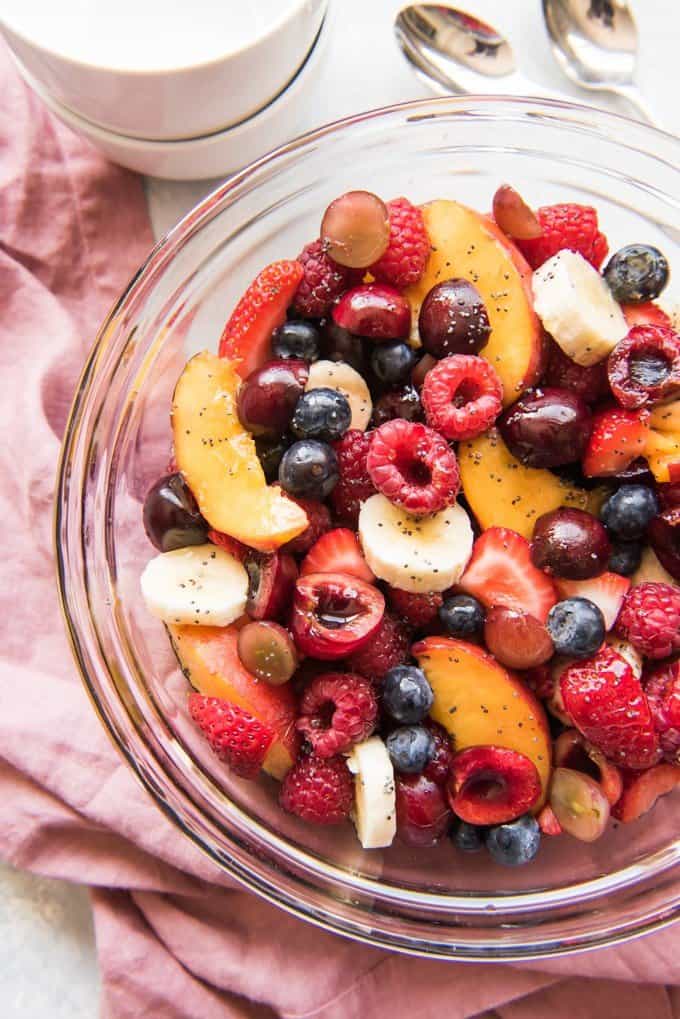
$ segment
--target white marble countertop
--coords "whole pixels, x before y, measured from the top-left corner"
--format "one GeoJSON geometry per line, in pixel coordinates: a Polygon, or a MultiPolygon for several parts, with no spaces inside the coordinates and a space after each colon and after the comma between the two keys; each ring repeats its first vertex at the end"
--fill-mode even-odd
{"type": "MultiPolygon", "coordinates": [[[[4,1019],[94,1019],[98,1011],[98,982],[92,925],[86,893],[82,889],[18,873],[0,864],[0,1016],[4,1019]]],[[[321,86],[310,100],[303,125],[306,129],[360,110],[428,95],[427,89],[413,75],[395,44],[391,25],[401,0],[336,0],[336,19],[321,86]]],[[[680,130],[675,86],[678,36],[680,14],[670,0],[637,0],[634,4],[640,31],[639,85],[668,128],[680,130]]],[[[460,0],[461,4],[509,35],[522,70],[545,88],[553,88],[583,101],[585,95],[565,79],[553,61],[542,22],[540,0],[460,0]]],[[[150,210],[156,235],[160,236],[214,185],[210,182],[147,181],[150,210]]],[[[627,113],[626,106],[602,95],[592,97],[601,105],[627,113]]]]}

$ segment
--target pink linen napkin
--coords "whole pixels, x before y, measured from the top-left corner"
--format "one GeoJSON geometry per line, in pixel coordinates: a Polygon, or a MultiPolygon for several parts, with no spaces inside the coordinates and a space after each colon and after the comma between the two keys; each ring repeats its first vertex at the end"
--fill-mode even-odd
{"type": "Polygon", "coordinates": [[[90,885],[103,986],[102,1015],[107,1019],[215,1019],[282,1016],[291,1019],[337,1019],[385,1014],[433,1019],[464,1019],[474,1015],[504,1019],[582,1019],[611,1015],[621,1019],[680,1017],[680,929],[654,935],[623,948],[525,966],[447,964],[397,956],[326,934],[285,914],[234,885],[177,833],[133,778],[108,741],[85,696],[66,641],[56,599],[51,538],[51,505],[60,436],[81,365],[104,314],[153,243],[140,180],[110,164],[53,118],[18,78],[5,49],[0,47],[0,511],[4,540],[0,594],[0,855],[17,866],[90,885]]]}

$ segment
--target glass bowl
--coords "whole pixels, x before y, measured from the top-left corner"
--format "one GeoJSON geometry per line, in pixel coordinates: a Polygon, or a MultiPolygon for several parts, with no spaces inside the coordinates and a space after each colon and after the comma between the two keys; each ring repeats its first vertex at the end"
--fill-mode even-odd
{"type": "Polygon", "coordinates": [[[657,244],[675,265],[680,264],[679,141],[626,119],[589,108],[533,100],[465,97],[421,101],[361,115],[314,131],[252,165],[206,198],[155,248],[105,321],[79,385],[64,444],[57,501],[56,534],[61,597],[77,663],[99,716],[132,769],[174,825],[228,873],[265,898],[320,926],[373,944],[427,956],[478,960],[535,958],[609,945],[666,925],[680,912],[680,848],[676,818],[677,799],[669,796],[637,824],[613,827],[602,840],[589,846],[569,838],[545,840],[536,863],[519,869],[500,868],[484,858],[458,856],[448,844],[421,853],[396,845],[387,851],[363,852],[348,824],[345,829],[317,830],[283,813],[276,804],[276,786],[267,779],[252,784],[231,777],[214,757],[186,715],[186,682],[175,662],[162,625],[147,613],[138,588],[140,572],[153,551],[141,526],[141,502],[151,482],[166,469],[171,441],[169,410],[172,390],[188,355],[205,347],[215,349],[222,323],[249,281],[267,261],[295,255],[318,231],[321,212],[332,198],[352,188],[367,188],[388,197],[404,194],[416,202],[446,196],[485,210],[498,183],[512,181],[534,205],[563,200],[596,203],[613,250],[632,240],[657,244]]]}

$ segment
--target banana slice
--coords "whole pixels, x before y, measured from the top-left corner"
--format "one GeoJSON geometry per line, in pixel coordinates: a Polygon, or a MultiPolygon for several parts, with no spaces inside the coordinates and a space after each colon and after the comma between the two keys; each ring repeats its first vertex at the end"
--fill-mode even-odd
{"type": "Polygon", "coordinates": [[[143,572],[140,581],[143,596],[150,612],[167,623],[212,626],[226,626],[244,614],[248,590],[248,576],[244,566],[226,551],[209,543],[204,545],[187,547],[158,555],[148,563],[143,572]]]}
{"type": "Polygon", "coordinates": [[[414,593],[423,593],[446,590],[459,580],[470,558],[474,539],[470,521],[464,509],[457,503],[427,517],[414,517],[391,503],[383,494],[375,494],[364,503],[360,512],[358,530],[366,561],[376,576],[393,586],[414,593]]]}
{"type": "Polygon", "coordinates": [[[348,400],[352,413],[350,429],[365,431],[370,421],[372,413],[372,402],[369,389],[363,377],[347,363],[323,360],[310,364],[309,375],[305,391],[325,387],[340,391],[348,400]]]}
{"type": "Polygon", "coordinates": [[[348,767],[355,777],[355,801],[353,817],[358,837],[364,849],[384,848],[392,844],[396,831],[396,805],[394,771],[385,745],[380,738],[375,736],[355,746],[347,759],[348,767]]]}
{"type": "Polygon", "coordinates": [[[535,310],[544,326],[567,356],[581,366],[590,366],[604,359],[629,330],[620,307],[614,299],[604,279],[580,254],[567,250],[561,250],[534,272],[532,282],[535,310]]]}

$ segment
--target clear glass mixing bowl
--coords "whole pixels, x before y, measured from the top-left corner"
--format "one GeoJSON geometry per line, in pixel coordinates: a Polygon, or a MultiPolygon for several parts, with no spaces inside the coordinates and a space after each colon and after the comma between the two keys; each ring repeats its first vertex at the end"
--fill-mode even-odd
{"type": "Polygon", "coordinates": [[[447,845],[421,853],[397,845],[385,852],[363,853],[350,830],[315,830],[278,809],[274,783],[248,783],[230,777],[197,734],[186,715],[186,682],[177,668],[162,626],[147,613],[139,592],[139,574],[152,552],[141,527],[141,502],[150,483],[165,470],[171,442],[169,408],[173,386],[189,353],[215,347],[222,323],[249,280],[267,261],[293,256],[318,233],[320,213],[332,198],[352,188],[367,188],[387,197],[404,194],[416,202],[446,196],[485,210],[498,183],[512,181],[534,205],[568,199],[596,204],[613,249],[631,240],[657,244],[677,267],[680,263],[679,140],[619,117],[569,104],[471,97],[421,101],[363,115],[315,131],[251,165],[204,200],[155,248],[105,321],[78,389],[64,444],[57,501],[57,550],[61,596],[77,662],[99,716],[132,769],[176,827],[225,870],[260,895],[325,928],[379,945],[429,956],[462,959],[526,959],[612,944],[669,923],[680,912],[680,851],[675,798],[669,797],[637,824],[615,827],[599,842],[588,846],[570,838],[546,839],[535,864],[515,870],[499,868],[484,858],[461,858],[447,845]]]}

